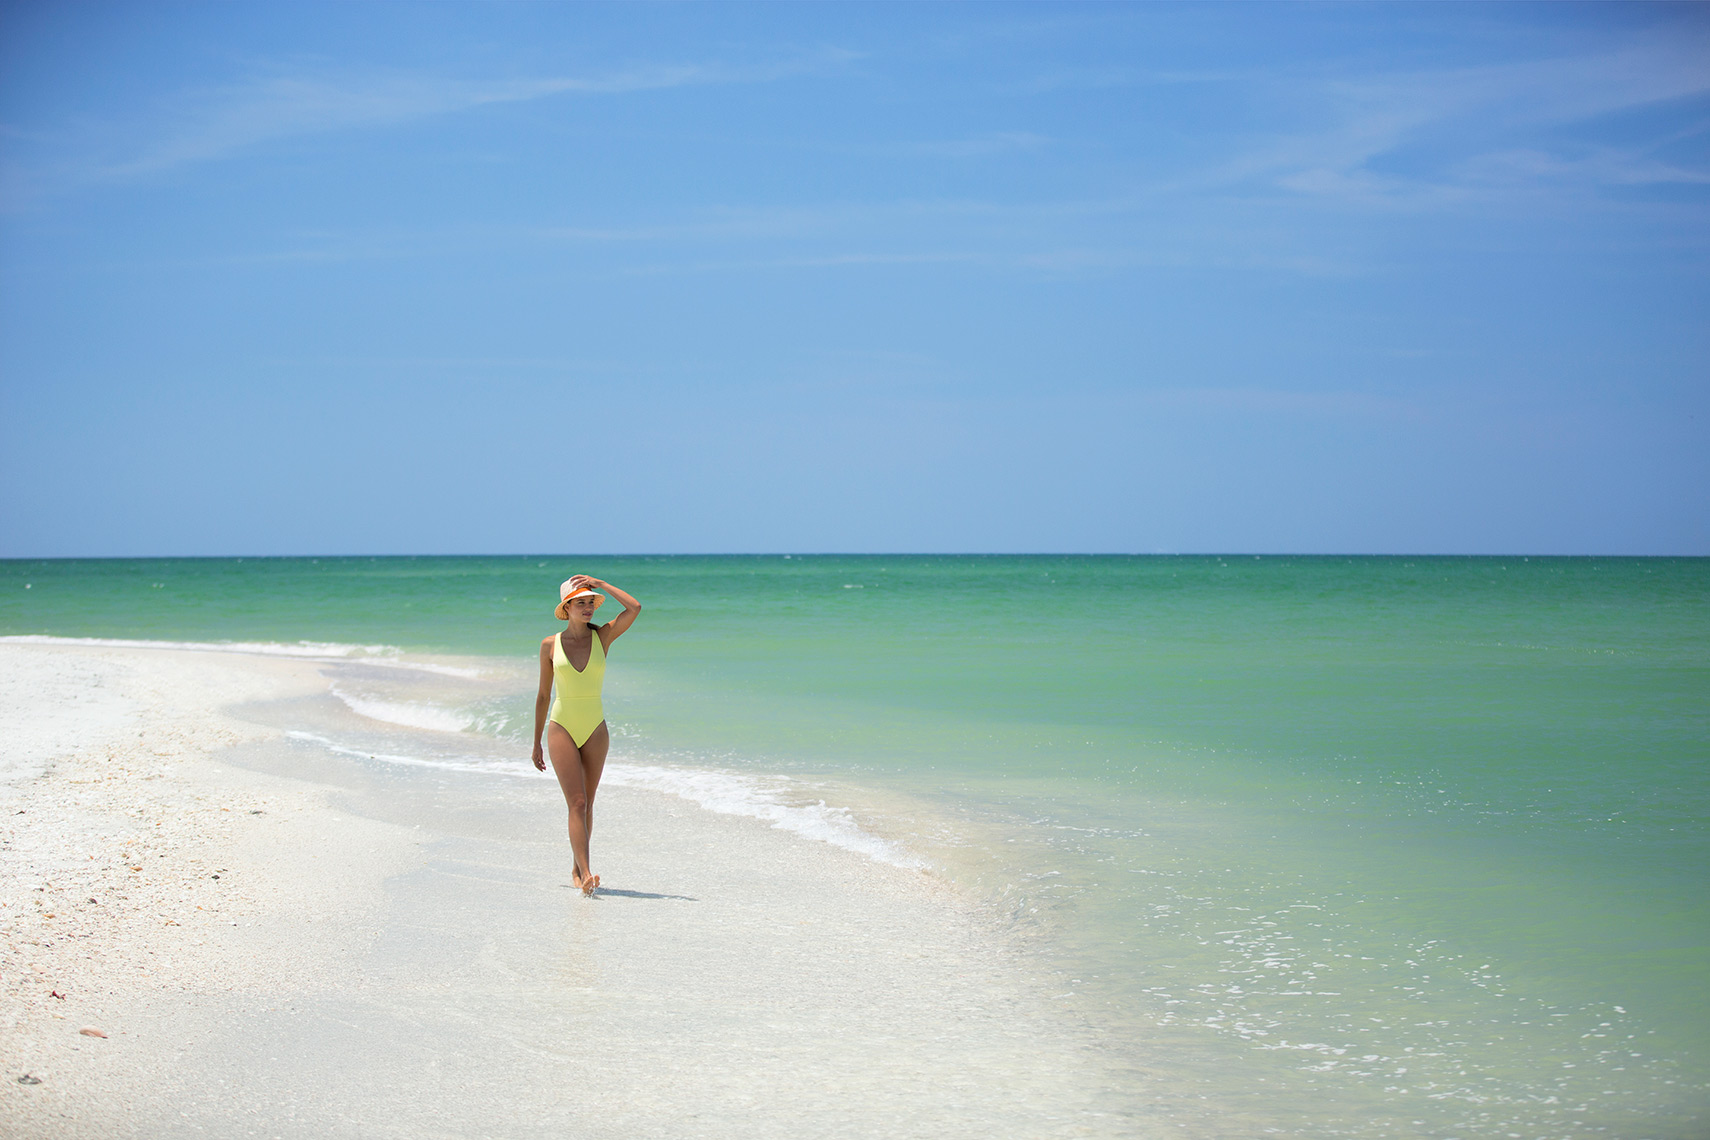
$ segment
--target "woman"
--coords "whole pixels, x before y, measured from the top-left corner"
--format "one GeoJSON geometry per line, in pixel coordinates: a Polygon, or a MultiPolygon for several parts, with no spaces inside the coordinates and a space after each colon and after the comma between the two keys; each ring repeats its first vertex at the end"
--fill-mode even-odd
{"type": "Polygon", "coordinates": [[[576,575],[562,583],[556,617],[567,622],[565,631],[542,640],[540,648],[540,680],[536,705],[533,762],[537,770],[546,770],[541,741],[543,727],[554,770],[569,808],[568,832],[574,854],[573,884],[591,897],[601,880],[591,872],[589,852],[593,802],[610,744],[600,698],[607,652],[612,642],[631,627],[641,606],[631,595],[587,575],[576,575]],[[603,626],[590,625],[591,616],[606,598],[596,591],[602,589],[622,602],[624,610],[603,626]],[[548,712],[548,702],[555,684],[557,691],[548,712]]]}

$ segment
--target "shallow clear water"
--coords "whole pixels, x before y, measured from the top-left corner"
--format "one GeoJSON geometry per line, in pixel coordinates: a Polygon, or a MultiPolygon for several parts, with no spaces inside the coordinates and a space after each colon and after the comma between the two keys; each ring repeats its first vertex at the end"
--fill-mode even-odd
{"type": "Polygon", "coordinates": [[[1284,1135],[1699,1136],[1706,1127],[1710,1054],[1710,561],[1650,559],[1058,557],[534,558],[0,562],[0,633],[399,647],[442,672],[392,668],[379,647],[329,666],[346,709],[440,758],[500,763],[528,732],[534,645],[550,629],[556,582],[578,569],[614,580],[647,602],[643,621],[614,651],[607,702],[618,755],[658,770],[715,770],[789,779],[766,793],[834,829],[835,808],[982,893],[1061,979],[1064,1008],[1101,1026],[1167,1095],[1216,1102],[1223,1117],[1284,1135]]]}

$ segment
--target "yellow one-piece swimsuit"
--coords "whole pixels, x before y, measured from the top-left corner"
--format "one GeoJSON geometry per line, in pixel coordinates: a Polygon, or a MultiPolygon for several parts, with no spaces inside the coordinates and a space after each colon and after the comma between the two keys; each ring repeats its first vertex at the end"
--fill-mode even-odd
{"type": "Polygon", "coordinates": [[[592,641],[586,666],[579,671],[572,666],[566,654],[561,636],[554,636],[554,696],[548,719],[557,723],[567,731],[578,748],[586,743],[604,720],[601,694],[605,669],[605,656],[598,630],[590,630],[592,641]]]}

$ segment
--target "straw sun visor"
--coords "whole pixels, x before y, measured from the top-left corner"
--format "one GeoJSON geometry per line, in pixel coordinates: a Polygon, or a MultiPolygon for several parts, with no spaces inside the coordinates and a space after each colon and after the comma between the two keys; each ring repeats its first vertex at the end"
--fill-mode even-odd
{"type": "Polygon", "coordinates": [[[560,590],[561,600],[555,611],[556,616],[561,620],[568,620],[568,603],[578,597],[593,596],[596,600],[595,606],[596,610],[604,601],[606,596],[589,587],[584,587],[578,590],[573,590],[572,585],[573,579],[568,579],[561,584],[560,590]]]}

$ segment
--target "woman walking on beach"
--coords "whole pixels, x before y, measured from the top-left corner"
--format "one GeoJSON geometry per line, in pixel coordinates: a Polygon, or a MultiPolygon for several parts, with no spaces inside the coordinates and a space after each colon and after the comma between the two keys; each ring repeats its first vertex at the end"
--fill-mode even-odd
{"type": "Polygon", "coordinates": [[[568,622],[565,631],[543,639],[540,648],[540,679],[536,705],[533,762],[537,769],[545,771],[542,732],[569,812],[568,832],[574,855],[573,884],[591,896],[601,881],[591,870],[589,851],[593,802],[609,747],[609,733],[604,718],[601,698],[606,654],[612,642],[629,628],[640,611],[640,603],[623,591],[588,575],[575,575],[561,584],[557,617],[568,622]],[[625,609],[601,627],[589,623],[594,612],[605,600],[600,589],[617,598],[625,609]]]}

